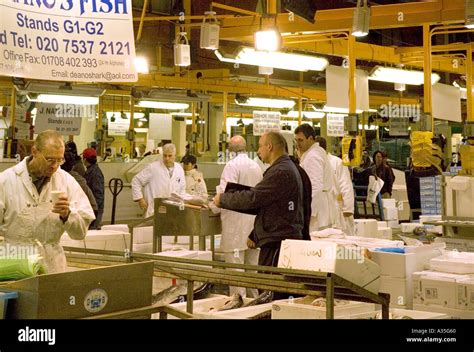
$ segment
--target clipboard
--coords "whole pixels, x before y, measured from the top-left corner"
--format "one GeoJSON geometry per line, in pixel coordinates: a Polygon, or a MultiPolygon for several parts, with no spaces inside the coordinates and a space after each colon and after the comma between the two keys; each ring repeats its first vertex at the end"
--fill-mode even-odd
{"type": "MultiPolygon", "coordinates": [[[[228,182],[225,189],[224,193],[233,193],[235,192],[248,190],[252,189],[252,187],[241,184],[230,182],[228,182]]],[[[244,210],[231,210],[233,211],[245,214],[252,215],[257,215],[258,211],[258,209],[248,209],[244,210]]]]}

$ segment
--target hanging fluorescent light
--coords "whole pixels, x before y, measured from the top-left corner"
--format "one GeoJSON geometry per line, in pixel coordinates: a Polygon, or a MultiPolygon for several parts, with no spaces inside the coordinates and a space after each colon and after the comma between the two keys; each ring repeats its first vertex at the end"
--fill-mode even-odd
{"type": "Polygon", "coordinates": [[[167,110],[181,110],[189,108],[189,104],[185,103],[179,103],[163,102],[146,100],[142,100],[135,106],[146,108],[164,109],[167,110]]]}
{"type": "Polygon", "coordinates": [[[35,95],[28,93],[27,96],[30,101],[45,103],[65,104],[86,105],[96,105],[100,102],[98,97],[78,96],[67,95],[45,94],[41,94],[35,95]]]}
{"type": "Polygon", "coordinates": [[[148,74],[149,72],[149,68],[147,59],[143,57],[136,57],[134,62],[137,73],[148,74]]]}
{"type": "MultiPolygon", "coordinates": [[[[170,114],[171,116],[188,117],[192,117],[192,113],[180,112],[174,112],[170,114]]],[[[195,114],[196,117],[200,116],[198,115],[200,114],[195,114]]]]}
{"type": "Polygon", "coordinates": [[[465,0],[465,27],[470,29],[474,29],[474,0],[465,0]]]}
{"type": "MultiPolygon", "coordinates": [[[[320,111],[302,111],[302,117],[312,119],[320,119],[325,117],[325,113],[320,111]]],[[[299,112],[294,110],[292,110],[288,112],[287,117],[297,118],[299,116],[299,112]]]]}
{"type": "Polygon", "coordinates": [[[254,37],[255,49],[258,51],[267,51],[271,52],[278,51],[280,48],[281,40],[281,36],[279,32],[276,28],[268,29],[255,32],[254,37]]]}
{"type": "Polygon", "coordinates": [[[200,40],[200,48],[205,49],[214,50],[218,49],[219,45],[219,37],[220,27],[216,16],[216,12],[212,11],[205,12],[205,16],[201,25],[200,40]]]}
{"type": "Polygon", "coordinates": [[[269,67],[259,66],[258,69],[258,73],[262,75],[269,75],[273,74],[273,67],[269,67]]]}
{"type": "MultiPolygon", "coordinates": [[[[370,75],[369,76],[369,80],[375,80],[379,81],[397,83],[401,83],[413,85],[420,85],[424,83],[424,72],[422,71],[407,70],[403,69],[389,67],[375,66],[370,75]]],[[[431,73],[431,83],[434,84],[439,81],[440,77],[437,73],[431,73]]]]}
{"type": "Polygon", "coordinates": [[[353,23],[352,30],[352,35],[358,37],[367,36],[369,32],[370,14],[370,9],[367,4],[367,0],[358,0],[357,5],[354,11],[353,23]]]}
{"type": "Polygon", "coordinates": [[[307,71],[322,71],[330,64],[326,58],[310,55],[297,54],[293,53],[276,52],[256,51],[254,48],[244,47],[238,49],[237,54],[232,56],[224,55],[218,50],[215,51],[216,56],[223,62],[235,63],[259,66],[271,67],[281,69],[306,72],[307,71]]]}
{"type": "Polygon", "coordinates": [[[291,100],[279,99],[274,99],[260,98],[252,97],[244,98],[246,97],[237,96],[235,100],[236,104],[243,106],[263,107],[281,109],[290,109],[294,107],[295,101],[291,100]]]}

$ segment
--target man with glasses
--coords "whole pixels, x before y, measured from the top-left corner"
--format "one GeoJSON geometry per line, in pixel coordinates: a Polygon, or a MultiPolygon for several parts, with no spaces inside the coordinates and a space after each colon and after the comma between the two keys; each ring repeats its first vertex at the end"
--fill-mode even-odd
{"type": "Polygon", "coordinates": [[[59,243],[62,234],[66,231],[72,239],[80,240],[84,238],[89,224],[95,217],[87,197],[72,176],[59,168],[64,162],[64,153],[65,149],[62,136],[58,132],[47,130],[38,135],[31,150],[31,155],[20,163],[0,173],[0,235],[4,236],[7,243],[12,245],[31,246],[42,256],[46,271],[50,273],[66,271],[66,259],[62,248],[59,243]]]}

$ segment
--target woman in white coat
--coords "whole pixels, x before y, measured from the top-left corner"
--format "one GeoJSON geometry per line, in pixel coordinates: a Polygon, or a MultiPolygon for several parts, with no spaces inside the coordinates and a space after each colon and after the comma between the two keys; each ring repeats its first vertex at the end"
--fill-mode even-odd
{"type": "Polygon", "coordinates": [[[4,236],[7,243],[13,245],[28,246],[40,255],[47,273],[62,272],[66,270],[66,260],[62,246],[58,243],[65,230],[72,239],[80,240],[85,237],[89,224],[96,218],[86,195],[73,177],[59,167],[64,161],[64,144],[62,136],[54,131],[48,130],[39,134],[32,149],[32,155],[13,167],[8,169],[0,174],[0,235],[4,236]],[[53,196],[53,191],[62,192],[57,196],[53,196]]]}
{"type": "Polygon", "coordinates": [[[145,217],[151,217],[154,213],[154,198],[168,198],[172,193],[181,194],[185,194],[185,176],[183,168],[180,164],[175,162],[176,154],[176,148],[174,144],[167,144],[163,146],[163,157],[146,166],[143,170],[133,177],[131,184],[133,200],[139,203],[140,208],[145,211],[145,217]]]}
{"type": "Polygon", "coordinates": [[[335,215],[336,211],[333,191],[334,183],[334,178],[330,164],[326,153],[315,141],[316,135],[314,129],[308,124],[302,124],[295,129],[295,139],[298,150],[300,154],[300,165],[306,172],[311,180],[312,188],[312,205],[311,203],[312,214],[310,224],[310,232],[320,230],[332,226],[335,222],[335,215]]]}

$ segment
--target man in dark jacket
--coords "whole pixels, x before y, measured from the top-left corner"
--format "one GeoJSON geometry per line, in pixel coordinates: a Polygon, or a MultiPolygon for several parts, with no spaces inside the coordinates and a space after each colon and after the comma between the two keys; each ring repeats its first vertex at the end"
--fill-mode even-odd
{"type": "Polygon", "coordinates": [[[90,225],[89,229],[100,229],[101,221],[104,209],[104,177],[101,170],[97,164],[97,154],[95,149],[91,148],[88,148],[83,151],[82,157],[83,157],[86,168],[85,179],[86,177],[87,184],[92,191],[94,195],[98,208],[95,212],[96,218],[90,225]]]}
{"type": "Polygon", "coordinates": [[[260,138],[258,154],[263,162],[271,164],[264,174],[263,180],[254,187],[249,190],[222,193],[213,198],[216,205],[223,208],[238,211],[247,212],[251,209],[256,215],[254,229],[248,240],[249,248],[260,247],[259,265],[277,266],[280,250],[281,241],[288,239],[303,240],[304,216],[304,206],[303,183],[298,169],[285,151],[286,142],[283,136],[277,132],[267,132],[260,138]]]}

